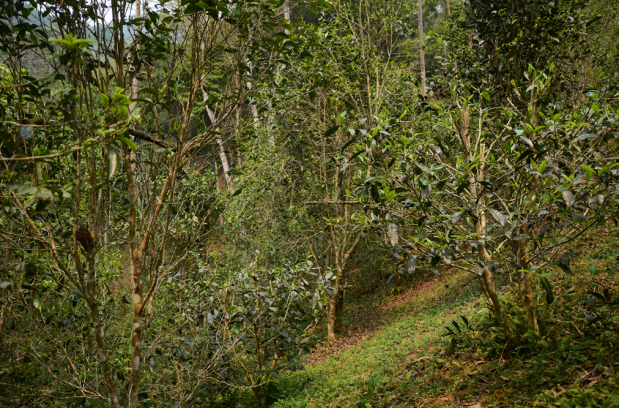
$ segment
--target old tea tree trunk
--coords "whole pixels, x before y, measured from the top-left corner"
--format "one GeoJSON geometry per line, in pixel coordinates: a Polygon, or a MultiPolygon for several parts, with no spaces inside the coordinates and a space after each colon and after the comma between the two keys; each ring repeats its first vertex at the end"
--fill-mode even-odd
{"type": "Polygon", "coordinates": [[[485,239],[486,235],[486,209],[484,204],[484,200],[478,200],[477,183],[484,180],[484,162],[486,155],[484,143],[480,143],[480,139],[472,148],[472,142],[469,130],[470,124],[470,112],[469,108],[464,108],[460,110],[460,124],[458,134],[461,141],[466,170],[468,173],[468,183],[469,197],[472,207],[472,211],[478,218],[475,227],[475,232],[480,238],[478,246],[478,263],[476,269],[479,279],[480,284],[490,302],[494,314],[497,321],[502,327],[507,340],[511,338],[511,331],[508,324],[507,317],[501,305],[496,289],[492,272],[487,265],[490,261],[490,257],[486,249],[485,239]],[[472,149],[474,153],[478,155],[480,163],[472,171],[471,167],[473,159],[472,154],[472,149]],[[478,152],[476,148],[480,148],[478,152]]]}
{"type": "Polygon", "coordinates": [[[339,296],[340,296],[342,289],[341,287],[348,262],[351,256],[359,245],[363,236],[363,232],[361,230],[352,244],[346,252],[345,251],[344,245],[335,251],[336,275],[329,303],[328,318],[328,340],[333,341],[336,339],[336,326],[339,296]]]}

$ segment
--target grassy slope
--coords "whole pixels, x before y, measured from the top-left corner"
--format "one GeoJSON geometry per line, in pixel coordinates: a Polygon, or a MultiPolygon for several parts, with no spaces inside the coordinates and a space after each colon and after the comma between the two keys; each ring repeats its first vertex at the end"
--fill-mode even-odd
{"type": "MultiPolygon", "coordinates": [[[[618,340],[617,297],[618,281],[605,273],[597,275],[597,279],[613,289],[615,305],[607,308],[616,311],[607,328],[600,325],[594,331],[584,317],[598,305],[584,306],[583,302],[591,297],[586,291],[592,287],[592,277],[586,269],[593,257],[598,266],[618,272],[618,231],[614,227],[611,231],[603,229],[576,244],[581,256],[573,276],[557,273],[548,276],[557,298],[550,308],[546,306],[543,292],[539,289],[541,325],[544,329],[543,339],[536,340],[516,351],[507,351],[492,341],[494,330],[481,328],[488,314],[475,278],[462,271],[448,271],[443,277],[426,283],[422,290],[406,292],[395,301],[393,296],[376,300],[362,299],[350,307],[345,322],[349,328],[369,314],[376,325],[369,333],[350,336],[336,346],[325,345],[313,355],[321,357],[304,371],[292,373],[281,380],[274,407],[453,407],[473,405],[478,402],[485,406],[618,406],[618,340]],[[462,324],[461,315],[466,317],[475,327],[457,347],[449,348],[450,337],[442,336],[454,319],[462,324]]],[[[503,298],[510,301],[512,294],[506,293],[503,298]]]]}

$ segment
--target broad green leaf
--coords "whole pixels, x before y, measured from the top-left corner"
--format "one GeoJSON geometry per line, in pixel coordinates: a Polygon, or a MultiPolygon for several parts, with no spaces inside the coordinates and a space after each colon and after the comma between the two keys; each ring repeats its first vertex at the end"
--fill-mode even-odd
{"type": "Polygon", "coordinates": [[[52,200],[53,198],[53,193],[49,189],[42,187],[37,190],[35,197],[41,200],[52,200]]]}
{"type": "Polygon", "coordinates": [[[155,89],[150,87],[147,87],[140,89],[139,92],[145,92],[150,94],[153,95],[154,98],[158,99],[159,97],[159,92],[155,89]]]}
{"type": "Polygon", "coordinates": [[[593,275],[596,275],[597,273],[597,267],[596,265],[591,263],[588,268],[589,272],[593,275]]]}
{"type": "Polygon", "coordinates": [[[136,146],[134,142],[129,138],[125,136],[121,135],[118,135],[117,138],[119,140],[130,148],[131,150],[135,152],[136,150],[136,146]]]}
{"type": "Polygon", "coordinates": [[[552,289],[550,284],[547,279],[541,276],[540,278],[541,284],[546,294],[546,301],[549,306],[554,301],[554,297],[552,289]]]}
{"type": "Polygon", "coordinates": [[[545,169],[546,167],[547,161],[545,160],[544,159],[538,167],[539,172],[541,175],[544,174],[545,169]]]}
{"type": "Polygon", "coordinates": [[[324,133],[324,137],[328,137],[335,133],[339,128],[341,126],[335,126],[329,129],[324,133]]]}

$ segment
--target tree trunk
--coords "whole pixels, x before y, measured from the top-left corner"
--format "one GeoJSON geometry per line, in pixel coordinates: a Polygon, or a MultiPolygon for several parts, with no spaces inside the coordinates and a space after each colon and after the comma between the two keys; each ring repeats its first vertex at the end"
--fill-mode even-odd
{"type": "MultiPolygon", "coordinates": [[[[216,143],[218,144],[219,152],[220,159],[222,164],[222,168],[225,176],[226,183],[229,189],[233,188],[232,187],[230,176],[227,174],[230,168],[224,145],[223,139],[219,135],[219,128],[216,127],[216,132],[218,132],[218,136],[216,138],[216,143]]],[[[212,123],[215,124],[216,122],[216,118],[214,112],[210,110],[206,103],[207,97],[206,92],[203,92],[203,98],[208,115],[212,123]]]]}
{"type": "MultiPolygon", "coordinates": [[[[449,0],[446,0],[446,11],[448,16],[450,17],[451,15],[451,11],[450,7],[449,0]]],[[[445,42],[444,45],[443,49],[444,51],[444,58],[447,58],[447,42],[445,42]]]]}
{"type": "MultiPolygon", "coordinates": [[[[536,315],[532,292],[532,282],[533,278],[532,274],[528,272],[531,266],[531,262],[529,259],[527,252],[527,240],[518,240],[515,246],[516,252],[515,250],[516,266],[518,271],[519,283],[519,301],[525,312],[526,321],[530,324],[533,330],[537,333],[539,332],[539,327],[536,315]]],[[[528,227],[524,224],[519,231],[520,235],[524,235],[528,233],[528,227]]]]}
{"type": "Polygon", "coordinates": [[[426,94],[427,90],[426,84],[425,61],[423,46],[423,19],[422,0],[419,0],[418,5],[418,23],[419,45],[420,68],[421,72],[421,81],[423,93],[426,94]]]}
{"type": "MultiPolygon", "coordinates": [[[[130,364],[130,370],[128,403],[128,407],[133,408],[137,406],[137,396],[139,391],[140,369],[140,363],[142,332],[142,319],[141,312],[143,301],[143,287],[141,279],[141,265],[143,265],[143,256],[142,251],[138,248],[136,235],[137,217],[136,211],[138,198],[134,175],[131,165],[126,165],[128,190],[129,194],[129,225],[130,223],[129,233],[130,253],[132,260],[132,294],[133,314],[131,340],[132,352],[130,364]]],[[[124,145],[126,163],[129,163],[130,149],[124,145]]]]}
{"type": "Polygon", "coordinates": [[[100,318],[100,314],[96,297],[95,248],[93,245],[91,248],[85,248],[87,260],[88,261],[85,286],[83,292],[84,297],[88,304],[93,324],[93,329],[97,347],[97,352],[102,369],[109,396],[109,403],[114,408],[120,407],[118,396],[114,383],[108,358],[103,325],[100,318]]]}
{"type": "MultiPolygon", "coordinates": [[[[216,131],[218,135],[216,138],[216,142],[218,145],[219,150],[219,154],[228,189],[232,191],[232,186],[230,176],[227,174],[230,168],[227,156],[225,150],[224,142],[220,136],[219,137],[220,130],[217,126],[216,118],[214,113],[207,104],[208,96],[207,92],[204,88],[206,77],[203,77],[202,83],[203,99],[207,113],[212,125],[216,127],[216,131]]],[[[205,45],[203,40],[200,45],[204,54],[205,51],[205,45]]]]}
{"type": "MultiPolygon", "coordinates": [[[[130,65],[130,70],[134,75],[131,83],[131,87],[130,91],[131,99],[136,99],[138,95],[139,82],[135,71],[135,67],[130,65]]],[[[135,10],[134,14],[135,18],[140,18],[141,14],[141,0],[136,0],[135,5],[135,10]]],[[[130,154],[130,159],[132,164],[132,168],[135,172],[135,159],[136,159],[134,150],[130,154]]],[[[130,113],[134,112],[137,102],[131,102],[128,107],[130,113]]],[[[139,31],[140,27],[139,25],[134,27],[135,32],[134,35],[139,31]]],[[[135,136],[130,134],[130,139],[135,142],[135,136]]],[[[139,50],[139,44],[137,41],[136,46],[139,50]]],[[[107,231],[107,225],[106,228],[107,231]]]]}
{"type": "MultiPolygon", "coordinates": [[[[467,168],[470,199],[472,204],[472,209],[478,218],[476,225],[476,232],[483,241],[479,243],[478,252],[478,260],[484,265],[479,280],[484,291],[491,303],[492,309],[497,320],[501,324],[507,339],[511,339],[511,334],[507,319],[496,292],[492,273],[486,265],[489,260],[484,241],[486,226],[486,218],[484,210],[484,204],[480,204],[477,195],[477,191],[476,184],[477,180],[484,180],[484,163],[479,164],[477,168],[477,175],[470,169],[472,158],[472,154],[471,137],[469,133],[470,117],[470,112],[468,107],[461,110],[460,136],[462,144],[465,161],[467,168]]],[[[481,162],[484,159],[483,154],[484,144],[480,143],[481,162]]]]}
{"type": "MultiPolygon", "coordinates": [[[[283,5],[283,9],[284,19],[288,21],[286,22],[291,25],[290,6],[290,0],[285,0],[284,4],[283,5]]],[[[285,29],[285,33],[288,35],[292,33],[287,29],[285,29]]]]}
{"type": "MultiPolygon", "coordinates": [[[[256,127],[259,121],[259,119],[257,107],[255,104],[251,104],[250,107],[251,112],[253,117],[254,126],[256,127]]],[[[253,66],[252,62],[250,60],[247,65],[250,71],[250,76],[252,76],[253,66]]],[[[249,80],[246,84],[248,90],[252,90],[252,85],[250,81],[249,80]]]]}
{"type": "Polygon", "coordinates": [[[328,334],[327,336],[329,341],[336,341],[336,328],[337,308],[338,296],[340,288],[339,289],[340,279],[340,273],[337,269],[336,275],[336,279],[333,287],[331,296],[330,297],[328,313],[328,334]]]}
{"type": "Polygon", "coordinates": [[[328,340],[332,341],[336,339],[336,335],[338,311],[342,309],[342,306],[339,307],[340,288],[349,259],[361,242],[363,231],[360,231],[355,240],[347,252],[343,254],[342,252],[337,250],[335,251],[336,273],[336,278],[334,288],[330,298],[328,313],[328,340]]]}

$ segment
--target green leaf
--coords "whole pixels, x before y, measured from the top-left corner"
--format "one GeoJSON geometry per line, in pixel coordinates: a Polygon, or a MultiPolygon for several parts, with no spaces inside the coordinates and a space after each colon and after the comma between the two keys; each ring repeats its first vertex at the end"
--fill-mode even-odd
{"type": "Polygon", "coordinates": [[[371,194],[376,203],[380,204],[381,202],[380,196],[378,191],[378,187],[374,184],[373,184],[370,189],[371,190],[371,194]]]}
{"type": "Polygon", "coordinates": [[[546,301],[549,306],[554,301],[554,297],[552,289],[550,284],[547,279],[541,276],[540,278],[541,284],[543,287],[546,293],[546,301]]]}
{"type": "Polygon", "coordinates": [[[0,283],[0,289],[6,289],[13,284],[11,283],[13,282],[9,282],[5,281],[0,283]]]}
{"type": "Polygon", "coordinates": [[[346,143],[345,144],[341,149],[341,154],[343,153],[346,148],[350,146],[353,142],[355,142],[356,139],[357,138],[353,137],[346,143]]]}
{"type": "Polygon", "coordinates": [[[121,135],[118,135],[117,138],[119,140],[130,148],[131,150],[135,152],[136,150],[136,146],[134,142],[129,138],[125,136],[121,135]]]}
{"type": "Polygon", "coordinates": [[[544,159],[538,167],[539,173],[542,175],[544,172],[546,167],[547,161],[545,160],[544,159]]]}
{"type": "Polygon", "coordinates": [[[325,0],[318,0],[318,4],[319,3],[325,7],[328,8],[333,8],[333,6],[325,0]]]}
{"type": "Polygon", "coordinates": [[[328,137],[335,133],[339,128],[341,126],[335,126],[329,129],[324,133],[324,137],[328,137]]]}
{"type": "Polygon", "coordinates": [[[461,194],[465,189],[468,185],[469,184],[467,180],[463,179],[458,185],[456,190],[457,194],[461,194]]]}
{"type": "Polygon", "coordinates": [[[40,311],[41,311],[41,301],[37,298],[33,300],[33,306],[40,311]]]}
{"type": "Polygon", "coordinates": [[[17,189],[16,194],[19,195],[29,195],[36,192],[37,188],[31,185],[27,184],[21,184],[17,189]]]}
{"type": "Polygon", "coordinates": [[[155,89],[150,87],[147,87],[140,89],[139,92],[145,92],[150,94],[157,99],[159,98],[159,92],[155,89]]]}
{"type": "Polygon", "coordinates": [[[586,180],[589,181],[591,180],[593,174],[595,174],[595,171],[590,167],[586,165],[581,165],[580,167],[584,168],[586,171],[586,180]]]}
{"type": "Polygon", "coordinates": [[[448,180],[447,178],[441,181],[436,184],[435,189],[436,191],[440,191],[443,190],[444,187],[448,180]]]}
{"type": "Polygon", "coordinates": [[[461,333],[461,330],[457,322],[456,321],[452,321],[452,324],[455,326],[459,333],[461,333]]]}
{"type": "Polygon", "coordinates": [[[597,266],[594,264],[589,264],[588,269],[589,271],[593,276],[597,274],[597,266]]]}
{"type": "Polygon", "coordinates": [[[35,197],[41,200],[52,200],[53,198],[53,193],[49,189],[42,187],[38,189],[36,195],[35,193],[35,197]]]}
{"type": "Polygon", "coordinates": [[[490,97],[488,93],[487,92],[483,92],[482,94],[482,98],[483,96],[486,100],[490,102],[490,97]]]}

